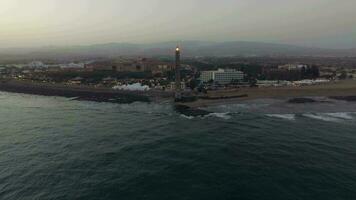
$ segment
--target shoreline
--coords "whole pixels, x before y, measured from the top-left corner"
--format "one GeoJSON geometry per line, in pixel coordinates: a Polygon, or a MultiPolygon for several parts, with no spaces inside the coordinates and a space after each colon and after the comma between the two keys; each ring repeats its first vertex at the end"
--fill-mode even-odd
{"type": "Polygon", "coordinates": [[[289,99],[293,98],[314,97],[326,97],[343,99],[347,100],[351,97],[356,97],[356,80],[347,80],[333,83],[324,84],[320,85],[316,85],[297,87],[281,87],[277,88],[273,87],[263,88],[244,88],[236,90],[224,91],[217,91],[209,92],[207,96],[214,97],[212,98],[221,96],[225,97],[232,96],[242,96],[238,98],[224,98],[213,100],[215,99],[200,99],[194,102],[182,103],[180,104],[194,108],[198,108],[219,105],[229,104],[233,104],[250,100],[263,99],[289,99]]]}
{"type": "MultiPolygon", "coordinates": [[[[198,108],[218,105],[231,104],[258,99],[267,99],[271,98],[276,99],[286,99],[306,97],[329,97],[333,98],[346,99],[349,97],[356,97],[356,80],[347,80],[327,84],[296,87],[286,87],[248,88],[244,88],[232,90],[214,91],[209,91],[207,95],[198,97],[198,101],[181,103],[176,103],[176,105],[180,105],[187,106],[191,108],[198,108]]],[[[0,82],[0,91],[38,95],[47,96],[59,96],[71,98],[75,100],[83,100],[101,102],[121,103],[146,102],[159,102],[171,100],[173,104],[173,92],[155,91],[131,91],[115,90],[108,88],[96,88],[88,86],[79,86],[58,84],[40,83],[28,81],[9,80],[4,82],[4,80],[0,82]]]]}
{"type": "Polygon", "coordinates": [[[27,81],[9,80],[7,81],[0,81],[0,91],[16,93],[30,94],[34,95],[51,96],[58,96],[70,98],[74,98],[74,100],[83,100],[99,102],[122,103],[144,102],[148,102],[159,101],[164,99],[171,98],[173,95],[167,92],[151,91],[131,91],[115,90],[108,88],[97,88],[86,86],[78,86],[58,84],[40,83],[27,81]]]}

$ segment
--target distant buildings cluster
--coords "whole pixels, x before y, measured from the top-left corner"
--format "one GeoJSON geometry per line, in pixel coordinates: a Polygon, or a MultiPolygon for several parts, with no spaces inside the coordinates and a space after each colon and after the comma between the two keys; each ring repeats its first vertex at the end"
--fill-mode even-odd
{"type": "Polygon", "coordinates": [[[96,61],[86,64],[85,63],[84,69],[87,71],[105,71],[126,72],[151,72],[153,75],[160,74],[164,73],[173,69],[173,65],[170,63],[165,62],[154,59],[143,58],[139,58],[137,59],[125,59],[115,60],[107,61],[109,60],[101,61],[96,61]]]}
{"type": "Polygon", "coordinates": [[[71,85],[88,85],[96,87],[109,87],[124,88],[131,85],[138,84],[159,90],[183,90],[181,91],[194,90],[199,91],[199,88],[240,87],[258,86],[261,87],[318,84],[328,82],[324,80],[352,78],[356,76],[356,71],[351,69],[340,70],[339,68],[321,68],[316,65],[299,64],[286,64],[252,65],[247,62],[237,64],[231,61],[228,63],[221,64],[219,69],[215,66],[209,69],[218,69],[216,70],[204,70],[204,67],[199,66],[199,62],[206,66],[210,65],[209,61],[200,60],[196,63],[190,64],[183,64],[180,60],[180,50],[177,46],[175,63],[172,61],[163,61],[159,59],[151,58],[141,58],[123,57],[112,59],[99,59],[90,61],[74,62],[63,64],[46,64],[40,61],[34,61],[27,64],[0,66],[0,77],[6,77],[22,79],[27,79],[33,81],[60,83],[71,85]],[[321,77],[326,79],[317,79],[321,77]]]}
{"type": "Polygon", "coordinates": [[[320,72],[318,67],[301,64],[288,64],[284,65],[280,65],[276,67],[273,67],[263,68],[262,73],[266,80],[279,80],[296,81],[304,79],[315,79],[319,77],[320,76],[320,72]]]}

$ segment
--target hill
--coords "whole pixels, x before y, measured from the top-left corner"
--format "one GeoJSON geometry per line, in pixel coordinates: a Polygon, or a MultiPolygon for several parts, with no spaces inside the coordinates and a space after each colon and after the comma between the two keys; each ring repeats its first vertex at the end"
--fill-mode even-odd
{"type": "MultiPolygon", "coordinates": [[[[0,49],[0,61],[6,59],[62,59],[88,57],[106,57],[129,56],[163,56],[172,55],[177,42],[164,42],[160,43],[143,44],[123,43],[115,43],[88,45],[63,47],[59,46],[55,46],[36,48],[24,48],[0,49]]],[[[183,56],[319,56],[323,57],[330,56],[335,57],[356,56],[356,49],[331,49],[313,48],[290,45],[258,42],[242,42],[238,41],[234,42],[217,42],[195,41],[183,41],[178,42],[182,49],[183,56]]]]}

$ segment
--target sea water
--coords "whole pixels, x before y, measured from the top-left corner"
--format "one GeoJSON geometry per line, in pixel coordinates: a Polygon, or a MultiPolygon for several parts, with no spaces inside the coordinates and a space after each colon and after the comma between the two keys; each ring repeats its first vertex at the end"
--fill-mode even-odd
{"type": "Polygon", "coordinates": [[[315,200],[356,199],[356,107],[354,103],[341,101],[319,104],[288,104],[281,100],[258,100],[229,105],[204,108],[215,113],[202,117],[190,117],[176,113],[171,105],[153,103],[115,104],[75,101],[59,97],[49,97],[4,93],[0,93],[0,199],[8,200],[33,199],[81,199],[85,200],[104,199],[147,199],[151,200],[198,199],[311,199],[315,200]]]}

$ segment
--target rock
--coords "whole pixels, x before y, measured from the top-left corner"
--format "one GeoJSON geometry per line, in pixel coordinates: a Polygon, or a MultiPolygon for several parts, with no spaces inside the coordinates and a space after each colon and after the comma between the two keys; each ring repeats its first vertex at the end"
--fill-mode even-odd
{"type": "Polygon", "coordinates": [[[315,103],[319,102],[313,99],[307,98],[294,98],[289,100],[288,99],[288,103],[300,104],[305,103],[315,103]]]}
{"type": "Polygon", "coordinates": [[[295,98],[291,99],[287,102],[290,103],[298,104],[309,103],[332,103],[332,102],[320,99],[304,98],[295,98]]]}
{"type": "Polygon", "coordinates": [[[201,117],[211,114],[212,112],[207,111],[199,109],[192,108],[188,106],[179,104],[177,104],[176,106],[175,104],[175,109],[177,112],[186,116],[195,117],[201,117]]]}
{"type": "Polygon", "coordinates": [[[356,101],[356,96],[332,96],[334,97],[329,97],[329,98],[337,100],[340,100],[352,102],[356,101]]]}

